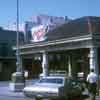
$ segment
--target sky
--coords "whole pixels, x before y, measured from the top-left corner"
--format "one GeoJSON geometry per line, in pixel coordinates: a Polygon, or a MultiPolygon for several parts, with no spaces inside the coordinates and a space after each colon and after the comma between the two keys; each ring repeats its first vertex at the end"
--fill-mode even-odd
{"type": "MultiPolygon", "coordinates": [[[[68,17],[73,19],[78,18],[84,16],[100,16],[100,12],[99,10],[100,4],[100,0],[19,0],[19,23],[23,23],[33,16],[33,15],[42,14],[46,14],[52,16],[68,16],[68,17]]],[[[6,27],[4,26],[6,26],[10,23],[12,23],[16,22],[16,10],[17,0],[0,0],[0,10],[1,14],[0,19],[0,26],[6,27]]]]}

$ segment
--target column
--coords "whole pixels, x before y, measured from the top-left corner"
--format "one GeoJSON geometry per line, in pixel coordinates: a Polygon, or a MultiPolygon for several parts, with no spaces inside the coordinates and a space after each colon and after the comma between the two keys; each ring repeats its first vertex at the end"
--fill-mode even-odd
{"type": "Polygon", "coordinates": [[[94,69],[97,74],[98,74],[98,61],[97,48],[96,47],[92,47],[91,49],[90,47],[90,69],[94,69]]]}
{"type": "Polygon", "coordinates": [[[71,69],[72,71],[71,66],[70,55],[68,58],[68,76],[71,77],[72,76],[71,69]]]}
{"type": "Polygon", "coordinates": [[[48,53],[47,52],[43,52],[42,59],[42,70],[43,68],[42,76],[47,76],[48,74],[48,53]]]}

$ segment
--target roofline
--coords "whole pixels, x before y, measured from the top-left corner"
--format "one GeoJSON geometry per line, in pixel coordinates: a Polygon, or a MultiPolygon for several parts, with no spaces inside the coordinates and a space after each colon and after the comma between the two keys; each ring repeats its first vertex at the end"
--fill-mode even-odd
{"type": "MultiPolygon", "coordinates": [[[[40,43],[41,42],[37,43],[29,44],[23,45],[19,47],[21,49],[25,49],[35,47],[41,47],[45,46],[54,45],[66,43],[75,42],[87,40],[91,40],[92,38],[91,34],[88,35],[80,36],[77,37],[67,38],[57,40],[49,41],[42,42],[40,43]]],[[[18,49],[15,47],[13,47],[13,51],[14,50],[18,49]]]]}

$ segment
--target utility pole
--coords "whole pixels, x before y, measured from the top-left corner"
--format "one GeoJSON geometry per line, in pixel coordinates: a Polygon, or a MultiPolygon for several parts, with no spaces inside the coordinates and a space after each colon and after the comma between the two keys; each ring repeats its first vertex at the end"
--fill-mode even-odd
{"type": "Polygon", "coordinates": [[[17,14],[16,18],[17,16],[16,20],[16,24],[17,22],[16,27],[16,33],[17,33],[16,37],[17,35],[16,40],[16,58],[17,62],[16,60],[16,68],[17,66],[16,70],[17,71],[12,74],[12,82],[10,84],[10,90],[15,92],[19,92],[22,91],[25,85],[24,76],[22,65],[20,53],[19,42],[20,44],[19,39],[19,0],[17,0],[17,11],[15,12],[17,12],[16,16],[17,14]]]}
{"type": "Polygon", "coordinates": [[[17,60],[16,64],[17,68],[17,72],[20,72],[21,70],[20,66],[21,67],[20,65],[21,61],[20,63],[20,58],[19,45],[19,0],[17,0],[17,16],[16,20],[17,18],[16,23],[17,21],[16,30],[17,28],[16,32],[17,31],[16,44],[17,49],[16,50],[16,60],[17,60]]]}

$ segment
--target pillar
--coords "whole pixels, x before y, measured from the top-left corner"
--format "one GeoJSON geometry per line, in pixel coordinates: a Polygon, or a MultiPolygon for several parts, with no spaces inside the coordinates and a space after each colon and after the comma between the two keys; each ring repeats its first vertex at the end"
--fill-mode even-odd
{"type": "Polygon", "coordinates": [[[68,60],[68,76],[71,77],[72,76],[71,69],[72,71],[71,67],[71,63],[70,59],[71,60],[69,55],[68,60]]]}
{"type": "Polygon", "coordinates": [[[48,53],[47,52],[43,52],[42,57],[42,67],[43,71],[41,75],[43,76],[47,76],[48,74],[48,53]]]}
{"type": "Polygon", "coordinates": [[[98,74],[98,61],[97,48],[96,47],[92,47],[91,49],[90,47],[90,69],[94,69],[97,74],[98,74]]]}

